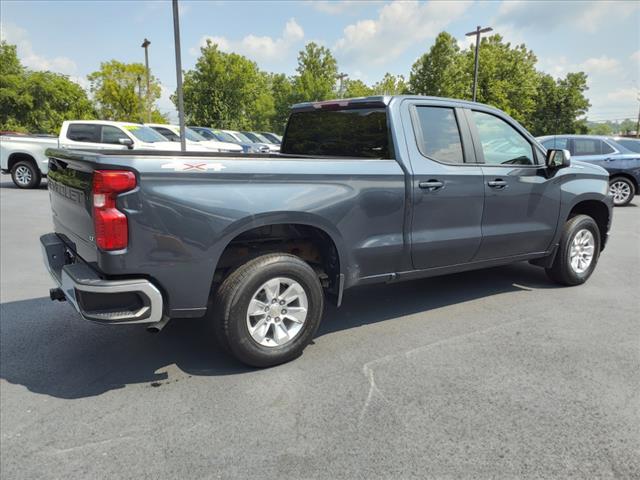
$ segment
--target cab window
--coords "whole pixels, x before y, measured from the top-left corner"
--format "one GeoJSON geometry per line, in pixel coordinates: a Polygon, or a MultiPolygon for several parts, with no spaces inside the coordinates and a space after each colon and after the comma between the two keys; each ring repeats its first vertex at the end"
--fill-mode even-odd
{"type": "Polygon", "coordinates": [[[477,111],[472,111],[472,115],[477,129],[484,157],[484,163],[490,165],[535,165],[536,163],[532,147],[530,143],[514,128],[503,120],[493,115],[477,111]]]}
{"type": "Polygon", "coordinates": [[[118,128],[110,125],[102,126],[102,138],[101,143],[112,144],[119,144],[119,139],[130,139],[127,135],[118,128]]]}
{"type": "Polygon", "coordinates": [[[419,151],[426,157],[445,163],[464,163],[464,158],[460,132],[453,108],[438,107],[416,106],[417,128],[415,128],[417,144],[419,151]]]}
{"type": "Polygon", "coordinates": [[[74,141],[82,142],[86,142],[99,143],[100,139],[100,125],[92,124],[75,123],[68,126],[67,133],[67,138],[74,141]]]}

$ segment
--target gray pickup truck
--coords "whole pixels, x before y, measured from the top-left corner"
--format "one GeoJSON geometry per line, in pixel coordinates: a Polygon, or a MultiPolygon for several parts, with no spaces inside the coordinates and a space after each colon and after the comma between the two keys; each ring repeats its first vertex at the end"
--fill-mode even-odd
{"type": "Polygon", "coordinates": [[[50,290],[51,299],[68,300],[84,319],[107,324],[144,324],[158,331],[170,318],[209,317],[219,343],[241,361],[252,366],[270,366],[293,359],[310,343],[321,321],[325,297],[339,305],[345,290],[355,286],[420,278],[525,261],[544,267],[552,280],[564,285],[579,285],[589,278],[605,245],[613,212],[606,171],[597,166],[571,161],[567,150],[545,150],[527,131],[503,112],[477,103],[417,96],[386,96],[301,104],[293,106],[279,154],[249,155],[129,151],[49,151],[49,191],[55,231],[40,238],[46,265],[59,287],[50,290]]]}

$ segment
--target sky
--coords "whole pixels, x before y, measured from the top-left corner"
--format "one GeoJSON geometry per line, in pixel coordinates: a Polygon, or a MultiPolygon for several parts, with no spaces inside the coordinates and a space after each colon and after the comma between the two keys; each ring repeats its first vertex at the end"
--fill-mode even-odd
{"type": "MultiPolygon", "coordinates": [[[[595,121],[637,118],[640,105],[640,2],[634,0],[589,2],[573,1],[396,1],[380,2],[358,1],[180,1],[181,50],[183,70],[193,69],[201,46],[209,37],[224,50],[243,54],[256,62],[262,70],[295,74],[298,53],[310,40],[329,47],[337,58],[340,71],[371,84],[381,79],[386,72],[408,76],[414,61],[432,45],[437,34],[445,29],[465,48],[474,43],[465,33],[474,30],[477,25],[490,26],[512,44],[525,43],[538,57],[537,68],[559,78],[572,71],[585,71],[589,77],[587,96],[592,105],[586,117],[595,121]]],[[[149,58],[151,72],[162,82],[162,96],[158,104],[160,110],[175,119],[175,108],[169,98],[176,88],[172,10],[170,0],[145,1],[125,0],[99,1],[26,1],[4,0],[0,3],[0,29],[2,39],[17,45],[19,58],[29,68],[63,73],[87,88],[86,75],[98,69],[101,62],[115,59],[126,62],[144,62],[143,39],[150,39],[149,58]]]]}

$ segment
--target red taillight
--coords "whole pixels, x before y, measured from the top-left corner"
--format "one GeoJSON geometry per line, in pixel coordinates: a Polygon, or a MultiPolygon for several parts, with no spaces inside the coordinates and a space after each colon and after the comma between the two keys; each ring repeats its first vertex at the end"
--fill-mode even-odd
{"type": "Polygon", "coordinates": [[[128,241],[128,226],[126,216],[116,208],[116,195],[136,188],[136,178],[133,172],[118,170],[96,170],[93,177],[93,211],[96,245],[103,250],[119,250],[127,247],[128,241]]]}

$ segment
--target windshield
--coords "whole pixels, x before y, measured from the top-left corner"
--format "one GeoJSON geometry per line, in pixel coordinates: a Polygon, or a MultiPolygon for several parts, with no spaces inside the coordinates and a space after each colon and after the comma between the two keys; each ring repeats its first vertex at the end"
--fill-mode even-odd
{"type": "Polygon", "coordinates": [[[217,137],[213,133],[208,130],[198,128],[200,129],[195,130],[195,131],[206,139],[209,140],[217,140],[217,137]]]}
{"type": "Polygon", "coordinates": [[[257,143],[266,143],[264,142],[258,138],[259,137],[252,132],[242,131],[244,132],[240,132],[247,138],[248,138],[250,142],[257,143]]]}
{"type": "Polygon", "coordinates": [[[251,139],[242,133],[240,132],[235,132],[234,135],[238,137],[242,142],[247,143],[255,143],[254,140],[251,139]]]}
{"type": "Polygon", "coordinates": [[[151,128],[146,126],[138,125],[125,125],[123,128],[128,131],[132,134],[139,140],[146,143],[167,142],[168,140],[163,136],[151,128]]]}
{"type": "Polygon", "coordinates": [[[253,134],[260,140],[260,142],[268,144],[274,144],[274,142],[263,135],[257,133],[253,134]]]}
{"type": "Polygon", "coordinates": [[[206,141],[207,139],[198,133],[193,130],[189,128],[185,128],[185,136],[187,140],[198,142],[206,141]]]}
{"type": "Polygon", "coordinates": [[[237,140],[231,135],[225,132],[217,130],[215,130],[214,133],[218,140],[225,142],[233,143],[237,143],[237,140]]]}
{"type": "Polygon", "coordinates": [[[307,155],[359,157],[368,158],[394,158],[387,124],[387,114],[385,108],[366,108],[361,109],[335,110],[331,111],[323,110],[300,112],[293,113],[290,117],[281,149],[281,153],[307,155]]]}

